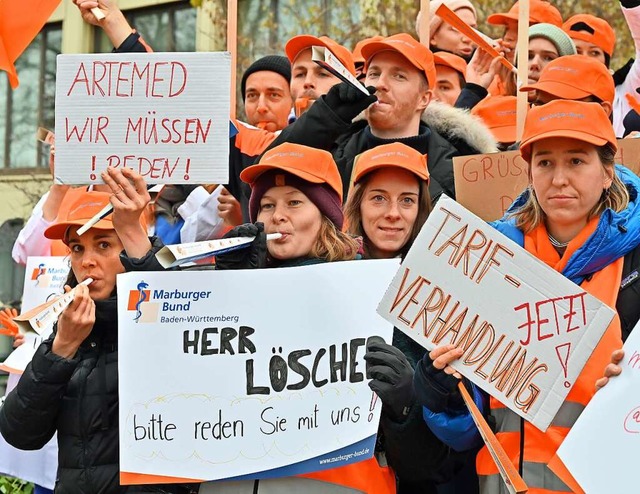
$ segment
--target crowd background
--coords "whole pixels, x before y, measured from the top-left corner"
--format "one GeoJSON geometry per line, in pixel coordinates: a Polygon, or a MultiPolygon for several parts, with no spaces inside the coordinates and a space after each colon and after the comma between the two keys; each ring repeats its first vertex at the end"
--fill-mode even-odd
{"type": "MultiPolygon", "coordinates": [[[[337,194],[340,199],[346,195],[352,167],[354,171],[354,194],[350,199],[356,197],[357,186],[360,185],[365,190],[364,200],[360,199],[361,220],[364,233],[362,233],[364,257],[393,257],[409,246],[411,239],[404,238],[402,244],[391,248],[387,244],[382,251],[366,230],[368,224],[376,224],[373,216],[365,217],[367,187],[377,178],[373,175],[359,184],[359,181],[367,172],[359,167],[365,166],[354,158],[356,155],[375,146],[390,146],[389,142],[406,143],[422,153],[428,149],[430,180],[429,193],[434,200],[443,191],[453,197],[453,177],[450,174],[450,159],[453,155],[475,154],[496,149],[494,139],[483,125],[476,124],[474,133],[468,131],[475,122],[463,111],[445,109],[445,102],[442,100],[437,105],[434,101],[426,114],[421,114],[429,104],[429,99],[421,94],[428,91],[429,86],[422,84],[423,79],[432,86],[435,72],[425,61],[428,57],[419,54],[426,49],[407,34],[392,37],[392,41],[403,40],[406,52],[394,47],[390,55],[388,46],[379,40],[362,48],[361,55],[370,64],[365,78],[371,86],[370,93],[377,89],[380,106],[369,107],[375,97],[354,96],[357,92],[341,85],[319,89],[316,103],[292,125],[284,130],[279,136],[271,135],[269,139],[260,141],[261,148],[249,150],[239,138],[233,140],[232,152],[230,155],[230,183],[226,186],[231,194],[235,195],[242,206],[241,217],[230,227],[248,219],[257,220],[266,208],[275,208],[279,204],[263,203],[262,196],[272,200],[272,190],[284,185],[276,180],[274,184],[267,180],[274,177],[252,176],[247,167],[268,145],[275,150],[281,147],[275,147],[305,144],[316,148],[331,150],[342,175],[326,181],[335,193],[325,188],[313,186],[294,180],[293,188],[304,192],[311,200],[315,212],[317,208],[334,225],[329,227],[335,230],[342,227],[342,213],[336,215],[341,201],[334,197],[337,194]],[[387,71],[395,71],[398,68],[392,64],[399,60],[412,66],[407,72],[408,76],[388,78],[387,71]],[[398,106],[398,115],[388,113],[394,97],[401,103],[408,99],[413,106],[398,106]],[[355,120],[358,115],[364,108],[368,108],[366,116],[368,122],[355,120]],[[458,127],[450,126],[453,116],[461,119],[458,127]],[[466,130],[462,136],[454,133],[459,128],[466,130]],[[412,82],[409,92],[402,84],[412,82]],[[234,183],[240,177],[246,184],[234,183]],[[342,179],[344,190],[338,182],[342,179]],[[325,93],[321,99],[319,94],[325,93]]],[[[0,212],[0,220],[5,221],[1,214],[7,214],[9,218],[0,228],[0,238],[10,247],[16,237],[14,234],[22,226],[23,220],[33,210],[33,204],[43,191],[31,171],[43,171],[42,189],[51,186],[46,199],[43,197],[40,206],[36,206],[31,225],[41,224],[43,219],[50,224],[54,218],[47,218],[52,202],[60,208],[57,221],[63,216],[63,210],[71,203],[68,196],[64,202],[60,198],[56,201],[61,186],[51,186],[51,176],[49,171],[51,165],[47,150],[39,144],[36,145],[32,131],[39,126],[53,128],[54,109],[52,107],[55,90],[55,55],[59,53],[90,52],[108,52],[112,42],[118,52],[145,51],[147,46],[125,23],[125,36],[119,36],[120,30],[110,30],[105,26],[105,33],[94,31],[90,24],[96,24],[89,15],[87,6],[84,21],[89,24],[78,23],[77,12],[65,1],[23,57],[24,68],[18,64],[22,85],[18,92],[11,92],[4,81],[0,93],[6,92],[6,99],[3,101],[5,121],[0,122],[0,133],[4,134],[0,151],[5,173],[4,185],[8,185],[11,191],[20,191],[24,197],[20,204],[13,203],[13,198],[8,196],[5,201],[6,211],[0,212]],[[28,105],[37,99],[34,109],[28,105]]],[[[321,35],[326,33],[348,48],[353,48],[356,41],[372,35],[388,36],[399,32],[413,32],[418,5],[404,5],[405,2],[361,1],[350,5],[324,0],[319,2],[284,3],[272,0],[271,2],[240,2],[238,44],[239,47],[237,74],[245,74],[237,89],[243,88],[237,99],[238,105],[248,105],[250,90],[245,92],[245,78],[250,62],[269,54],[282,53],[284,40],[302,32],[321,35]]],[[[216,2],[202,2],[195,6],[187,2],[168,2],[147,11],[145,7],[150,3],[158,3],[145,0],[132,0],[119,2],[130,25],[143,34],[147,43],[159,51],[219,50],[225,48],[224,33],[226,31],[224,5],[216,2]]],[[[610,158],[615,154],[615,134],[609,126],[609,112],[612,103],[608,97],[594,100],[600,104],[609,103],[601,107],[599,104],[572,101],[550,103],[548,108],[535,111],[541,112],[551,112],[555,106],[566,104],[567,112],[558,114],[571,116],[573,108],[580,109],[584,105],[584,112],[592,112],[601,121],[597,128],[603,135],[593,141],[590,137],[583,140],[588,144],[589,159],[585,161],[593,172],[593,181],[598,186],[589,191],[589,201],[608,202],[612,176],[615,176],[610,158]],[[604,143],[610,143],[611,149],[595,149],[604,143]],[[611,155],[608,159],[601,157],[611,155]]],[[[393,356],[393,362],[400,361],[404,370],[397,382],[392,380],[388,396],[385,396],[384,390],[376,390],[386,406],[383,414],[393,423],[414,424],[423,431],[432,431],[438,438],[438,444],[459,452],[475,452],[471,443],[459,448],[438,435],[428,420],[427,412],[458,415],[459,410],[432,406],[430,401],[422,398],[418,401],[422,405],[430,405],[425,409],[424,421],[430,426],[428,430],[420,417],[411,416],[412,411],[422,411],[413,405],[416,403],[411,393],[401,396],[406,381],[410,389],[413,363],[409,361],[408,351],[399,350],[393,356]],[[408,405],[398,407],[398,411],[392,405],[408,405]]],[[[218,259],[218,268],[223,269],[225,265],[231,268],[270,267],[267,259],[274,267],[299,264],[299,260],[337,261],[314,250],[281,256],[269,250],[270,258],[268,258],[266,245],[258,245],[263,236],[262,229],[255,232],[258,234],[249,255],[243,255],[242,259],[218,259]],[[294,260],[293,264],[287,264],[284,261],[294,260]]],[[[618,45],[611,63],[613,71],[628,64],[625,51],[635,49],[633,40],[625,40],[626,26],[618,29],[618,22],[624,26],[624,19],[620,11],[620,3],[591,6],[587,2],[566,2],[558,6],[566,18],[577,12],[588,12],[609,20],[618,33],[618,45]]],[[[176,210],[195,189],[190,187],[169,187],[171,198],[164,194],[155,201],[155,221],[154,232],[167,243],[185,241],[180,225],[175,225],[176,210]],[[180,235],[169,240],[161,229],[167,226],[177,226],[174,230],[180,235]]],[[[550,61],[536,52],[536,44],[532,41],[541,39],[561,57],[566,57],[555,65],[576,64],[571,56],[577,52],[566,33],[548,24],[532,27],[529,45],[530,67],[529,85],[534,71],[531,66],[540,65],[538,72],[550,61]]],[[[553,230],[555,219],[550,216],[545,225],[540,227],[541,237],[545,246],[550,242],[553,247],[548,263],[561,272],[562,266],[556,265],[556,256],[558,259],[570,250],[567,247],[577,233],[560,230],[561,237],[553,230]],[[546,228],[550,229],[545,238],[546,228]]],[[[13,301],[19,298],[22,275],[19,269],[0,251],[0,262],[6,262],[10,268],[3,271],[6,273],[1,279],[0,300],[6,304],[18,304],[13,301]]],[[[389,465],[394,467],[400,480],[399,492],[402,492],[402,481],[413,481],[412,475],[403,472],[399,468],[410,463],[408,459],[399,457],[394,462],[392,440],[403,438],[407,431],[397,431],[388,426],[385,431],[385,419],[383,415],[382,429],[389,443],[385,445],[389,465]]],[[[412,209],[418,212],[415,199],[411,199],[411,195],[427,199],[426,185],[419,180],[426,180],[426,177],[409,170],[407,190],[400,191],[400,198],[395,206],[408,206],[413,203],[412,209]]],[[[490,6],[476,1],[479,29],[496,38],[501,34],[484,22],[490,13],[505,12],[511,7],[511,2],[492,2],[490,6]]],[[[295,74],[291,82],[291,94],[295,102],[298,103],[294,87],[296,85],[296,64],[301,67],[307,62],[303,51],[309,47],[307,45],[302,46],[302,41],[289,42],[284,50],[294,65],[290,71],[295,74]]],[[[532,139],[565,138],[564,134],[576,126],[560,127],[556,129],[538,129],[523,141],[523,155],[528,162],[531,156],[532,139]],[[553,130],[554,134],[544,134],[553,130]]],[[[439,360],[433,355],[422,357],[422,364],[427,366],[428,372],[424,374],[439,385],[443,384],[438,381],[444,374],[450,374],[444,366],[458,355],[450,355],[439,360]]],[[[612,274],[612,293],[618,294],[617,282],[626,262],[626,256],[638,243],[618,242],[621,247],[614,252],[616,258],[615,273],[612,274]]],[[[23,233],[14,246],[13,258],[19,263],[29,249],[31,255],[34,255],[33,244],[25,239],[36,238],[34,232],[38,230],[28,226],[23,230],[32,233],[23,233]]],[[[132,202],[137,202],[136,211],[140,215],[147,201],[139,201],[140,191],[146,191],[142,184],[130,194],[122,186],[113,188],[110,200],[119,204],[118,194],[124,192],[132,202]]],[[[617,340],[601,352],[597,365],[591,367],[601,369],[608,362],[611,351],[620,347],[621,342],[617,340]]],[[[572,99],[599,97],[600,93],[594,92],[594,87],[584,88],[586,95],[558,96],[538,87],[538,92],[572,99]]],[[[12,437],[19,446],[22,439],[17,439],[10,432],[24,433],[25,429],[14,424],[4,423],[3,437],[12,437]]],[[[494,490],[486,490],[490,484],[486,484],[496,478],[493,472],[481,468],[481,461],[479,461],[478,471],[485,478],[480,479],[486,493],[494,490]]],[[[628,197],[613,209],[633,216],[628,197]]],[[[351,238],[349,245],[345,245],[345,258],[353,258],[358,248],[351,238]]],[[[368,348],[369,355],[402,347],[394,340],[393,347],[368,348]]],[[[125,245],[126,253],[137,262],[143,254],[148,257],[153,253],[147,249],[131,254],[125,245]]],[[[573,400],[583,407],[589,399],[593,391],[583,393],[584,395],[573,400]]],[[[535,195],[543,198],[544,183],[533,183],[535,195]]],[[[228,197],[220,199],[221,207],[216,208],[222,212],[231,200],[228,197]]],[[[597,375],[583,379],[590,391],[597,375]]],[[[179,213],[186,222],[193,216],[198,221],[199,215],[179,213]]],[[[579,220],[595,220],[590,212],[580,216],[579,220]]],[[[70,239],[45,234],[45,237],[67,242],[70,239]]],[[[636,235],[621,235],[630,231],[626,227],[617,237],[633,237],[636,240],[636,235]]],[[[516,139],[497,139],[501,144],[512,144],[516,139]]],[[[443,472],[443,466],[434,461],[434,471],[443,472]]],[[[104,189],[111,185],[108,179],[98,194],[109,191],[104,189]]],[[[239,236],[245,227],[238,227],[231,232],[239,236]]],[[[546,464],[547,457],[528,463],[546,464]]],[[[47,244],[47,253],[55,254],[53,245],[47,244]]],[[[242,108],[238,108],[237,114],[240,119],[245,119],[242,108]]],[[[52,350],[51,353],[66,359],[66,355],[52,350]]],[[[113,225],[119,236],[115,212],[113,225]]],[[[270,70],[287,79],[289,78],[278,70],[270,70]]],[[[632,201],[637,199],[636,188],[633,188],[632,201]]],[[[421,492],[424,492],[424,479],[420,479],[421,492]]],[[[70,453],[61,449],[61,459],[70,453]]],[[[622,0],[622,4],[630,2],[637,8],[637,2],[622,0]]],[[[12,394],[14,407],[18,393],[12,394]]],[[[541,104],[538,93],[538,99],[531,99],[534,103],[541,104]]],[[[459,105],[466,110],[474,105],[459,105]]],[[[399,227],[384,227],[395,232],[399,227]]],[[[417,386],[416,389],[428,389],[426,385],[417,386]]],[[[83,190],[74,189],[76,193],[84,194],[83,190]]],[[[122,244],[129,236],[121,236],[122,244]]],[[[268,226],[263,229],[266,234],[270,232],[268,226]]],[[[592,272],[586,273],[590,282],[592,272]]],[[[85,0],[76,0],[76,3],[86,3],[85,0]]],[[[264,121],[252,122],[260,126],[264,121]]],[[[469,61],[469,66],[474,65],[474,59],[469,61]]],[[[261,127],[271,132],[276,129],[261,127]]],[[[503,435],[513,431],[502,430],[503,435]]],[[[149,266],[150,270],[156,270],[156,266],[149,266]]],[[[429,483],[434,483],[435,480],[429,477],[429,483]]],[[[132,244],[138,246],[142,244],[140,241],[132,244]]],[[[262,159],[267,161],[269,152],[262,159]]],[[[26,409],[30,408],[26,402],[23,404],[26,409]]],[[[111,3],[108,0],[103,0],[103,4],[111,3]]],[[[439,65],[447,66],[446,60],[439,65]]],[[[325,45],[332,50],[332,44],[325,45]]],[[[449,65],[455,71],[456,65],[449,65]]],[[[476,400],[482,402],[482,395],[476,400]]],[[[579,188],[585,184],[578,182],[579,188]]],[[[585,235],[590,234],[585,227],[585,235]]],[[[533,109],[531,119],[535,118],[533,109]]],[[[152,244],[154,249],[160,245],[152,244]]],[[[451,397],[445,397],[450,403],[451,397]]],[[[361,161],[367,153],[362,154],[361,161]]],[[[629,178],[637,181],[637,177],[629,178]]],[[[194,226],[202,226],[199,222],[194,226]]],[[[41,382],[36,378],[33,382],[41,382]]],[[[286,207],[292,207],[288,202],[286,207]]],[[[383,382],[386,376],[380,378],[383,382]]],[[[519,234],[532,232],[524,231],[519,234]]]]}

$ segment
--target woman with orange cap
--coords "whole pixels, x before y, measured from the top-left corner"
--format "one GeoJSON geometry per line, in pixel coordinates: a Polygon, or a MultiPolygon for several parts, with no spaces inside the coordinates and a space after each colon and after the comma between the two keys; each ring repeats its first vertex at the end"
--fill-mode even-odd
{"type": "MultiPolygon", "coordinates": [[[[625,167],[613,165],[617,146],[613,128],[604,110],[596,103],[557,100],[530,110],[526,118],[520,153],[529,165],[529,187],[513,204],[505,217],[493,225],[548,265],[612,308],[620,303],[624,258],[640,244],[639,178],[625,167]]],[[[496,424],[496,435],[515,467],[519,469],[532,494],[563,492],[582,492],[555,453],[573,424],[595,392],[594,384],[605,366],[610,362],[613,351],[621,347],[623,334],[620,318],[616,315],[587,362],[547,431],[543,433],[492,397],[490,401],[490,413],[496,424]]],[[[477,456],[477,467],[482,493],[508,492],[488,451],[485,447],[477,456]]],[[[431,351],[431,374],[447,375],[454,387],[456,381],[448,364],[461,356],[462,350],[448,344],[431,351]]],[[[426,378],[413,381],[417,388],[425,389],[426,378]]],[[[428,422],[434,418],[424,413],[428,422]]]]}
{"type": "Polygon", "coordinates": [[[16,387],[7,397],[0,411],[0,431],[9,444],[21,449],[39,449],[57,432],[59,462],[55,493],[97,493],[158,492],[188,494],[195,491],[189,485],[120,487],[119,477],[118,376],[116,275],[125,272],[126,259],[142,257],[153,249],[147,235],[142,214],[150,198],[143,177],[126,168],[110,170],[101,175],[113,193],[86,192],[70,205],[66,218],[60,219],[45,230],[46,238],[61,240],[69,247],[71,268],[66,289],[75,288],[74,300],[60,315],[51,338],[41,344],[16,387]],[[77,230],[110,202],[114,211],[80,236],[77,230]],[[93,280],[88,284],[78,284],[89,279],[93,280]]]}
{"type": "MultiPolygon", "coordinates": [[[[285,143],[268,150],[256,165],[245,168],[240,178],[251,186],[249,209],[251,223],[236,227],[224,237],[251,236],[257,237],[248,248],[230,252],[216,257],[216,269],[238,269],[272,267],[291,267],[355,259],[358,254],[358,244],[353,238],[342,232],[344,217],[342,209],[342,181],[337,166],[329,152],[291,143],[285,143]],[[266,234],[280,233],[280,239],[266,241],[266,234]]],[[[375,457],[368,460],[292,478],[239,481],[232,484],[216,482],[206,483],[201,488],[200,494],[230,492],[238,493],[283,492],[329,492],[391,494],[396,492],[395,473],[375,457]]]]}
{"type": "MultiPolygon", "coordinates": [[[[407,145],[398,142],[379,146],[357,156],[354,166],[353,183],[345,207],[345,213],[348,232],[361,239],[364,257],[370,259],[402,257],[406,254],[425,222],[432,208],[429,190],[429,175],[425,156],[407,145]]],[[[371,378],[370,386],[383,403],[379,432],[388,463],[395,469],[399,492],[436,492],[437,486],[449,480],[455,470],[464,464],[468,456],[452,453],[430,430],[423,421],[421,407],[416,404],[413,389],[413,376],[415,364],[424,356],[425,349],[395,328],[391,345],[381,341],[369,341],[365,358],[371,378]]],[[[461,476],[456,482],[463,481],[461,476]]]]}

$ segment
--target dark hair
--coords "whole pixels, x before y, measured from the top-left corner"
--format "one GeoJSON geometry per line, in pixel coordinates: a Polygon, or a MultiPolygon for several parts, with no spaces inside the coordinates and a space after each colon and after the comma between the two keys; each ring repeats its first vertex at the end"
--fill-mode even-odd
{"type": "MultiPolygon", "coordinates": [[[[356,184],[352,188],[347,199],[344,209],[348,233],[362,238],[364,253],[367,258],[371,258],[370,243],[362,224],[361,206],[366,188],[368,183],[375,172],[367,174],[356,184]]],[[[404,246],[400,249],[399,254],[404,257],[426,221],[432,209],[431,199],[427,182],[421,179],[416,176],[419,186],[418,213],[409,237],[404,246]]]]}
{"type": "MultiPolygon", "coordinates": [[[[593,35],[596,31],[587,24],[583,22],[577,22],[570,27],[570,31],[580,32],[581,31],[587,32],[593,35]]],[[[608,69],[610,66],[611,56],[603,50],[604,55],[605,59],[605,64],[608,69]]]]}

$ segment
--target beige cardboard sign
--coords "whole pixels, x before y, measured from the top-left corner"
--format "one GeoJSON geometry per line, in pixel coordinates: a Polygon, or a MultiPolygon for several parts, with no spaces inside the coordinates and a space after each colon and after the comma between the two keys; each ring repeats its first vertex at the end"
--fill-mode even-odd
{"type": "MultiPolygon", "coordinates": [[[[528,183],[528,165],[517,150],[488,154],[482,154],[457,157],[453,158],[456,195],[457,201],[485,221],[493,221],[501,218],[513,202],[526,187],[528,183]]],[[[618,151],[615,158],[616,164],[622,164],[630,169],[635,173],[640,175],[640,139],[619,139],[618,144],[618,151]]]]}

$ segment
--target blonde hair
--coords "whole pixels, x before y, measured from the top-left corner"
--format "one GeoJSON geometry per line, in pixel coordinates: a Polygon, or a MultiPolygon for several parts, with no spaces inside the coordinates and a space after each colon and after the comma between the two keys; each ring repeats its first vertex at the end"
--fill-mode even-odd
{"type": "Polygon", "coordinates": [[[351,260],[355,259],[358,251],[358,244],[356,240],[347,234],[339,230],[333,222],[323,215],[321,221],[321,225],[317,240],[309,255],[312,257],[323,259],[329,262],[351,260]]]}
{"type": "MultiPolygon", "coordinates": [[[[359,182],[352,187],[350,192],[344,209],[347,228],[347,232],[354,236],[363,238],[363,247],[366,258],[371,258],[370,241],[365,232],[362,223],[361,203],[362,204],[366,187],[374,173],[369,173],[362,178],[359,182]]],[[[427,181],[422,180],[416,176],[419,186],[418,213],[407,242],[398,253],[404,256],[408,251],[427,219],[432,209],[431,200],[427,181]]]]}
{"type": "MultiPolygon", "coordinates": [[[[589,220],[601,214],[607,209],[611,209],[616,212],[624,210],[628,205],[630,199],[628,191],[626,187],[615,172],[614,163],[615,149],[609,144],[595,148],[601,163],[604,169],[611,168],[613,172],[613,177],[612,182],[609,188],[604,190],[598,202],[589,213],[588,218],[589,220]]],[[[509,215],[509,217],[514,217],[516,226],[525,233],[529,233],[545,220],[546,216],[539,203],[535,192],[530,183],[529,188],[529,193],[526,201],[520,208],[509,215]]],[[[529,162],[529,179],[531,183],[531,165],[529,162]]]]}

